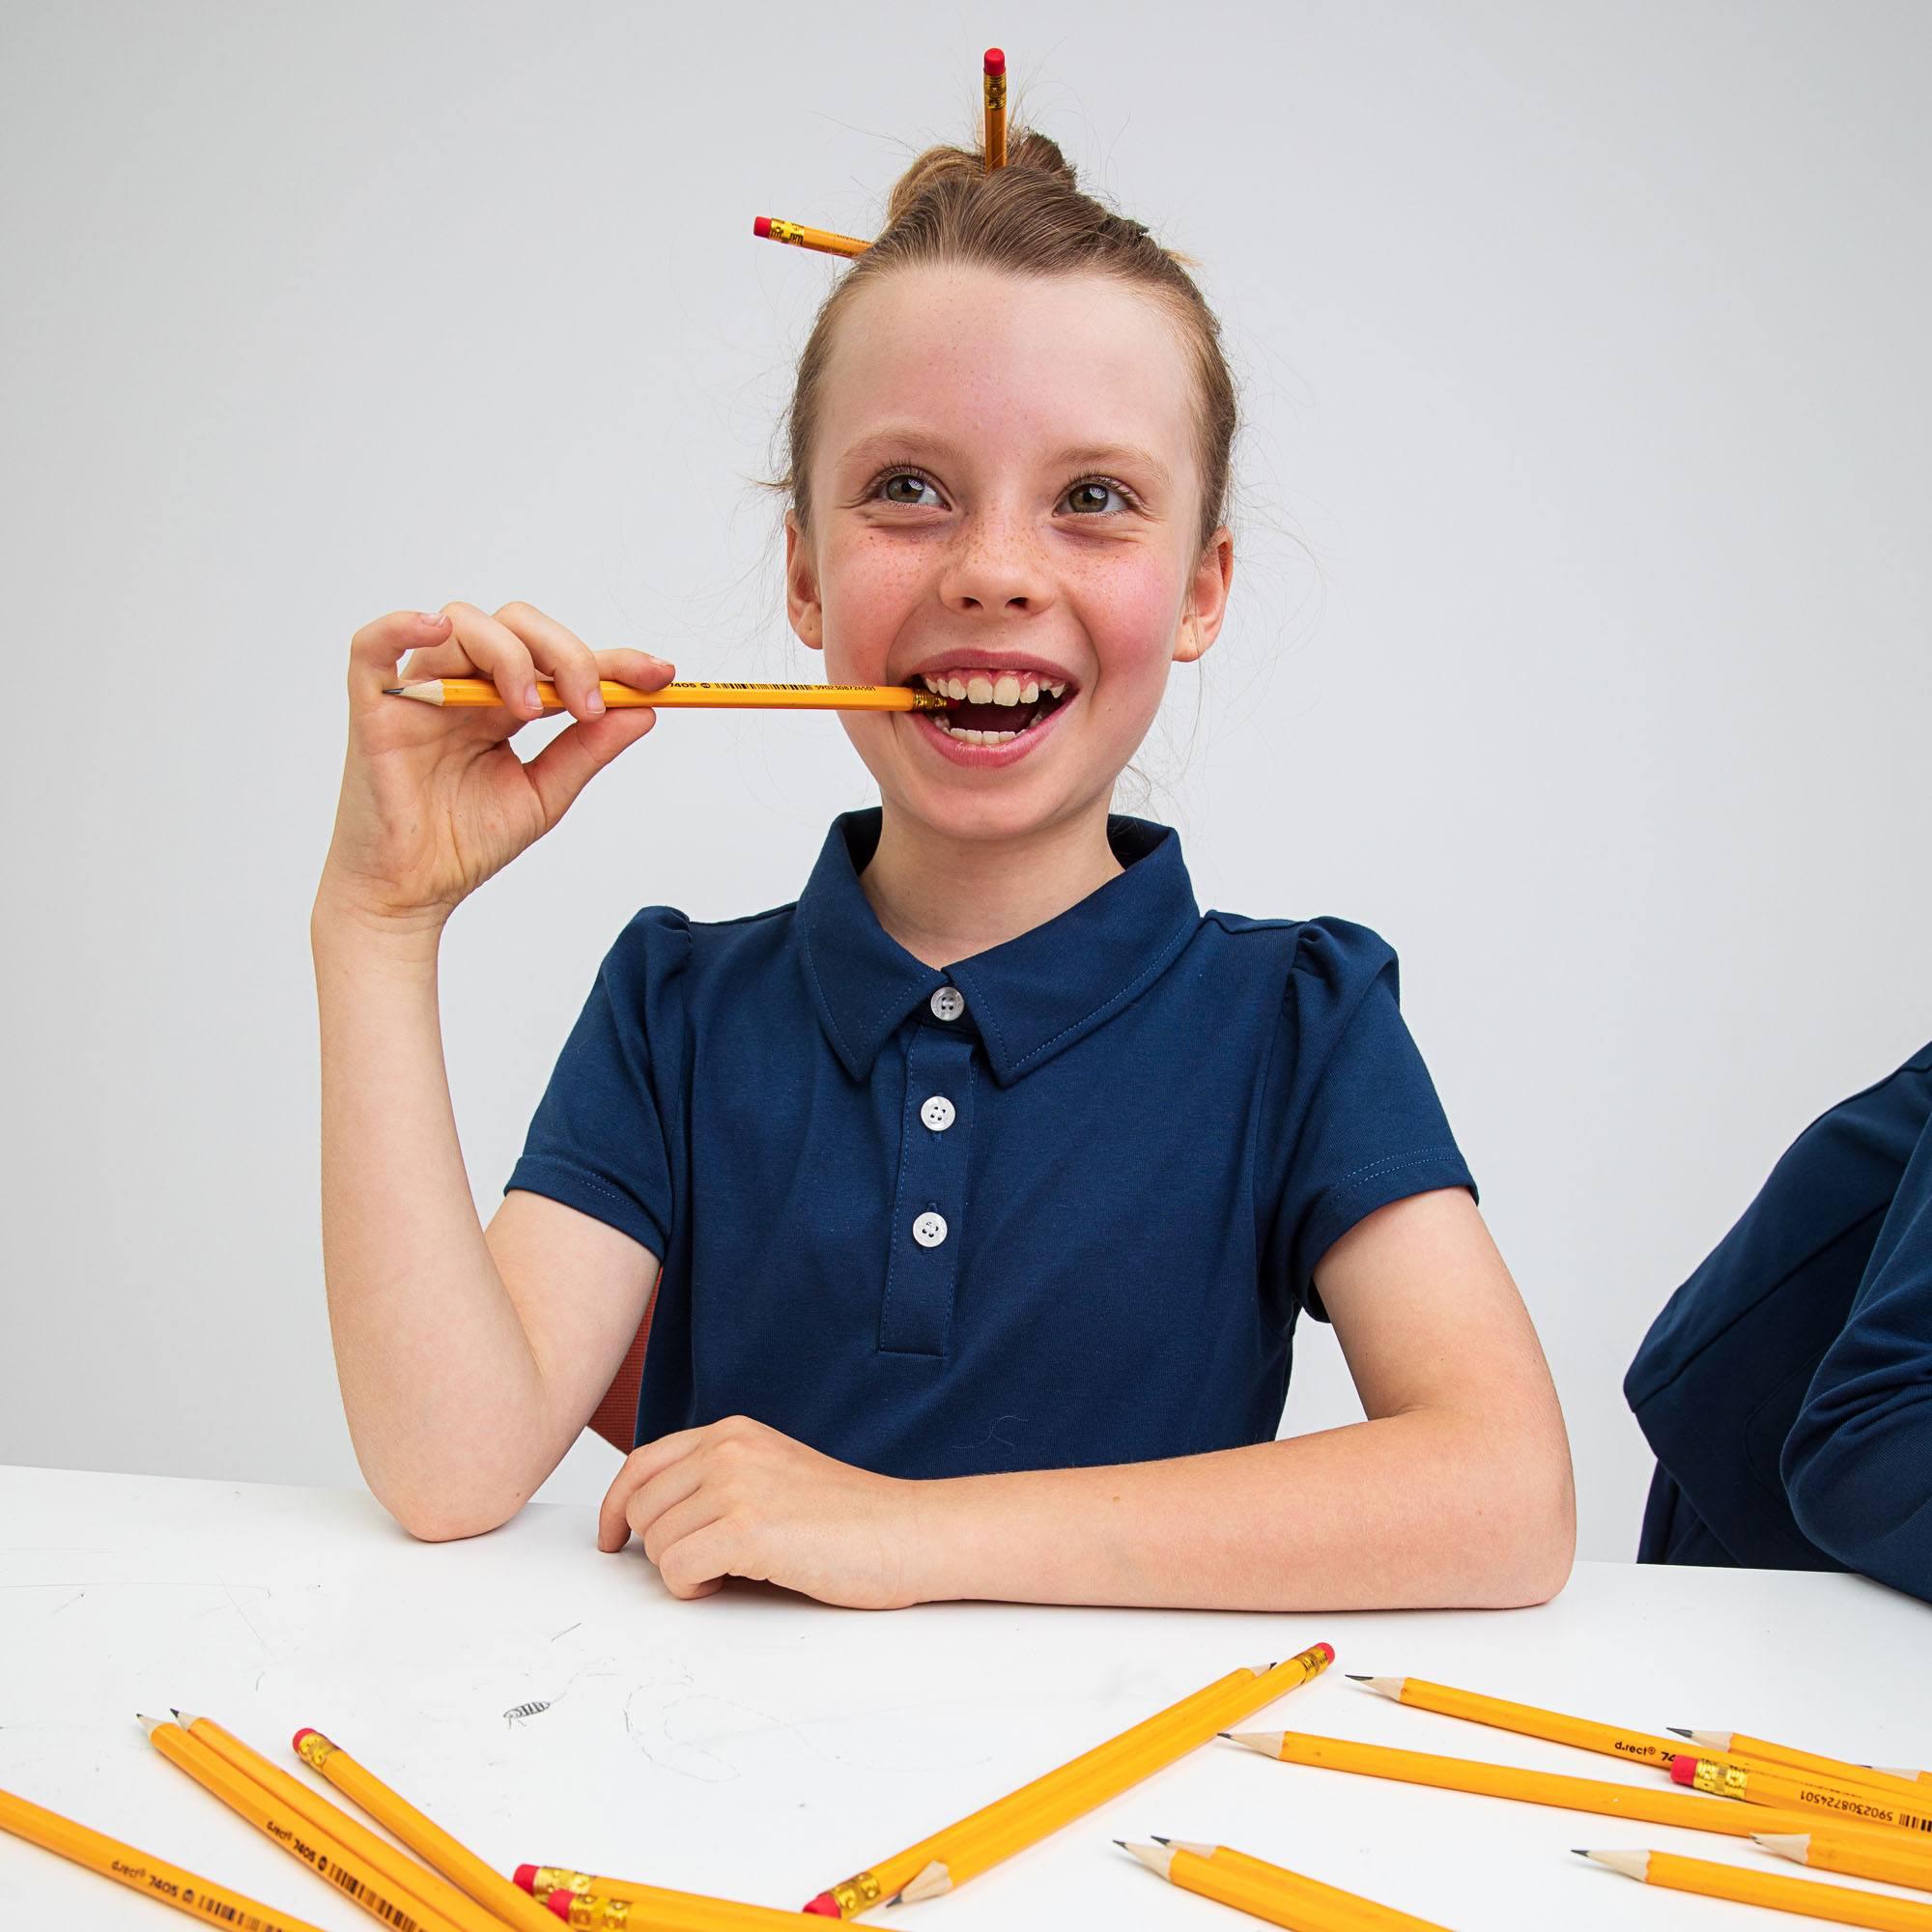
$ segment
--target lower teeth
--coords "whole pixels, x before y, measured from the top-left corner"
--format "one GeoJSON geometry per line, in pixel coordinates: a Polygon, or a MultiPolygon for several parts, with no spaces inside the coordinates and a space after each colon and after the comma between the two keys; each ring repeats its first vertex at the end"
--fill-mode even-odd
{"type": "Polygon", "coordinates": [[[982,730],[955,727],[944,722],[943,718],[935,718],[935,722],[946,734],[960,742],[979,745],[994,745],[1007,742],[1018,736],[1037,723],[1044,714],[1044,706],[1035,709],[1021,727],[1010,730],[982,730]]]}

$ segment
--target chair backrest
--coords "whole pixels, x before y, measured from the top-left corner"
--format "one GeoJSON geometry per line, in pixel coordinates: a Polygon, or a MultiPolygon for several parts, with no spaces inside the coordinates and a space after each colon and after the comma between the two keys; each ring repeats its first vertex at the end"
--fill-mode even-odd
{"type": "Polygon", "coordinates": [[[625,1456],[636,1446],[637,1415],[647,1340],[662,1280],[661,1268],[640,1325],[610,1388],[598,1404],[587,1426],[625,1456]]]}

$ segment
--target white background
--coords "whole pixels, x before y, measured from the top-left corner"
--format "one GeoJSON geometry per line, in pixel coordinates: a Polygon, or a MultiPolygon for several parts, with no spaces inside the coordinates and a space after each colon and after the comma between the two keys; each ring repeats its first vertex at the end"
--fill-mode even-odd
{"type": "MultiPolygon", "coordinates": [[[[816,676],[783,624],[768,474],[792,360],[836,266],[750,237],[761,212],[870,233],[890,183],[920,145],[973,135],[980,48],[1007,42],[1019,116],[1059,138],[1093,185],[1198,261],[1244,388],[1236,592],[1227,632],[1200,670],[1181,667],[1126,808],[1179,826],[1201,903],[1262,915],[1341,914],[1378,927],[1402,952],[1405,1006],[1551,1357],[1574,1435],[1586,1556],[1631,1553],[1650,1462],[1618,1387],[1642,1330],[1806,1121],[1932,1035],[1922,849],[1927,591],[1929,13],[1920,6],[1442,4],[969,9],[14,5],[0,16],[8,108],[0,120],[0,558],[13,644],[6,783],[5,1461],[306,1482],[357,1480],[331,1371],[318,1235],[317,1052],[306,922],[340,780],[347,638],[390,608],[529,598],[601,648],[643,643],[696,677],[816,676]]],[[[727,917],[795,897],[832,815],[874,796],[836,720],[673,714],[450,926],[442,1011],[454,1100],[480,1211],[491,1212],[598,959],[639,904],[727,917]]],[[[1307,1326],[1284,1429],[1321,1428],[1355,1412],[1333,1336],[1307,1326]]],[[[615,1455],[585,1441],[551,1483],[552,1500],[600,1494],[615,1455]]]]}

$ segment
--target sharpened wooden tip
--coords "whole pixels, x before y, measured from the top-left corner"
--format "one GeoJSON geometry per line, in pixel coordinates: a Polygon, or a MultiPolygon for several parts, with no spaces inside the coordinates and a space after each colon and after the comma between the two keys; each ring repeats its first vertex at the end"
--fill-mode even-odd
{"type": "Polygon", "coordinates": [[[1173,1854],[1164,1843],[1154,1845],[1117,1841],[1142,1863],[1164,1879],[1169,1879],[1173,1854]]]}
{"type": "Polygon", "coordinates": [[[1641,1881],[1646,1878],[1649,1854],[1645,1852],[1586,1850],[1580,1854],[1587,1859],[1624,1875],[1641,1881]]]}
{"type": "Polygon", "coordinates": [[[1802,1864],[1808,1863],[1809,1833],[1799,1834],[1781,1833],[1751,1833],[1753,1841],[1766,1851],[1802,1864]]]}

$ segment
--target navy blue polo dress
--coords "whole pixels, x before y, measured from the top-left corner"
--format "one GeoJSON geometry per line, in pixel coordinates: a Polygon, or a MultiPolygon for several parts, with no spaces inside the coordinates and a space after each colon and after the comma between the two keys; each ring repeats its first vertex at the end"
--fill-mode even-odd
{"type": "Polygon", "coordinates": [[[1627,1375],[1624,1391],[1658,1459],[1638,1548],[1639,1561],[1856,1571],[1932,1602],[1932,1044],[1889,1075],[1825,1112],[1788,1149],[1747,1211],[1659,1315],[1627,1375]]]}
{"type": "Polygon", "coordinates": [[[1425,1190],[1474,1186],[1397,1002],[1397,956],[1372,930],[1339,920],[1286,921],[1199,911],[1174,829],[1117,814],[1107,834],[1123,871],[1044,924],[942,970],[924,965],[883,930],[859,882],[883,822],[878,807],[837,817],[798,901],[739,919],[703,923],[664,905],[639,911],[605,957],[505,1185],[557,1199],[630,1235],[664,1263],[639,1395],[638,1441],[742,1412],[854,1465],[908,1479],[1164,1458],[1273,1439],[1284,1407],[1297,1311],[1324,1319],[1315,1276],[1327,1247],[1376,1208],[1425,1190]]]}

